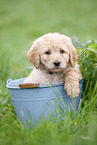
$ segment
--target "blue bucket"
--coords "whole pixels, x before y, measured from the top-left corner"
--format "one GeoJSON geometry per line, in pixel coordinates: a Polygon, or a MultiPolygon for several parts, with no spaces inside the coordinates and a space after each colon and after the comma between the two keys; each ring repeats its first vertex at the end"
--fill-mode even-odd
{"type": "Polygon", "coordinates": [[[70,110],[73,115],[74,111],[74,107],[75,108],[77,112],[78,110],[80,101],[82,94],[82,86],[83,80],[82,80],[79,82],[80,86],[80,93],[78,97],[73,99],[68,96],[67,95],[65,90],[64,89],[64,83],[62,82],[58,83],[44,84],[37,86],[39,87],[33,88],[21,88],[20,89],[19,84],[24,82],[25,78],[21,78],[21,79],[14,80],[10,79],[7,81],[7,85],[6,86],[8,89],[11,96],[12,102],[16,112],[18,118],[21,123],[22,121],[23,125],[25,121],[27,122],[31,121],[31,123],[35,124],[39,121],[42,116],[46,119],[48,119],[51,113],[53,112],[53,116],[55,116],[57,112],[56,110],[56,106],[60,105],[63,111],[66,112],[66,106],[69,112],[70,110]],[[62,101],[63,99],[64,103],[62,101]],[[65,102],[65,106],[64,104],[65,102]]]}

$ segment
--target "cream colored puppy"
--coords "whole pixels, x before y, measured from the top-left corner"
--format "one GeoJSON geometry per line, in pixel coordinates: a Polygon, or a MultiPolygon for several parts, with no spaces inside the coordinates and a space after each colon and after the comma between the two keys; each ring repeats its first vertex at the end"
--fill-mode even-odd
{"type": "Polygon", "coordinates": [[[48,33],[35,40],[28,53],[28,58],[31,63],[35,66],[35,68],[28,77],[25,81],[25,83],[30,83],[37,82],[41,84],[44,83],[50,83],[65,82],[64,89],[66,89],[67,93],[70,97],[78,97],[79,93],[80,93],[79,84],[79,80],[83,79],[81,73],[79,69],[79,65],[77,63],[77,52],[74,46],[72,45],[71,38],[68,37],[58,33],[48,33]]]}

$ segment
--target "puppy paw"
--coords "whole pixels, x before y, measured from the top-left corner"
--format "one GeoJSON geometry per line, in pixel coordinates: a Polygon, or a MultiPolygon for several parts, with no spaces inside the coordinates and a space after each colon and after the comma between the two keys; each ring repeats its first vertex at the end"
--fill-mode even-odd
{"type": "Polygon", "coordinates": [[[80,91],[79,86],[71,86],[65,85],[64,88],[66,91],[68,96],[70,96],[70,98],[74,98],[79,96],[80,91]]]}

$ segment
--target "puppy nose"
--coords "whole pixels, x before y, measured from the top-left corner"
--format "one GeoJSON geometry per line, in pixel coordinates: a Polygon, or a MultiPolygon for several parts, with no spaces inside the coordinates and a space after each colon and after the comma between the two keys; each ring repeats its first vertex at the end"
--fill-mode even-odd
{"type": "Polygon", "coordinates": [[[60,65],[60,61],[56,60],[53,64],[58,67],[60,65]]]}

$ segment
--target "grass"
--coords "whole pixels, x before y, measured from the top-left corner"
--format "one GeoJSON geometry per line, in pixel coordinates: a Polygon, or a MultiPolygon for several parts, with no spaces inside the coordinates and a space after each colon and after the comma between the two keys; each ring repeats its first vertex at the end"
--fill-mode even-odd
{"type": "MultiPolygon", "coordinates": [[[[15,79],[27,76],[30,70],[25,67],[31,66],[26,56],[29,49],[32,44],[33,40],[42,35],[49,32],[59,32],[63,34],[67,35],[71,37],[74,35],[80,39],[84,43],[88,40],[97,40],[97,7],[97,0],[72,0],[59,0],[22,0],[4,0],[0,2],[0,141],[1,145],[5,145],[9,144],[16,145],[43,145],[43,144],[47,145],[51,144],[52,145],[56,144],[57,145],[65,144],[68,145],[75,144],[92,145],[90,144],[96,145],[97,141],[97,93],[96,72],[96,68],[95,64],[97,63],[96,57],[96,53],[92,53],[84,48],[85,52],[83,54],[80,58],[81,69],[85,80],[84,83],[83,94],[83,98],[79,110],[79,114],[73,118],[70,116],[61,123],[61,126],[59,119],[52,123],[51,119],[44,122],[46,123],[37,126],[31,130],[25,130],[18,120],[11,102],[11,99],[7,88],[5,87],[7,79],[11,76],[15,79]]],[[[78,53],[81,54],[82,50],[78,53]]],[[[93,46],[90,47],[93,49],[93,46]]]]}

